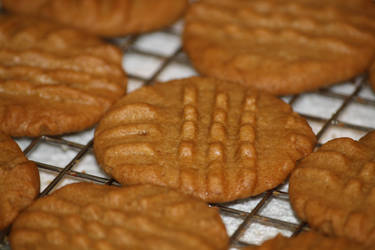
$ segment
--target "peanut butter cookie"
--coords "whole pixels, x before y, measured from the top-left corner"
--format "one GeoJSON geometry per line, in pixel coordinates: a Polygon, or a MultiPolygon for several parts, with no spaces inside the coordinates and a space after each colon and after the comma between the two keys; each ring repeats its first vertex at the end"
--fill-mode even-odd
{"type": "Polygon", "coordinates": [[[95,131],[94,146],[96,157],[103,169],[121,183],[128,184],[150,183],[175,188],[209,202],[224,202],[259,194],[282,183],[294,167],[296,161],[312,151],[315,141],[315,136],[306,121],[293,111],[290,106],[274,96],[243,86],[209,78],[193,77],[144,87],[131,93],[118,101],[105,115],[95,131]]]}
{"type": "Polygon", "coordinates": [[[371,132],[358,141],[355,141],[349,138],[340,138],[332,140],[323,145],[318,151],[313,153],[301,161],[301,162],[291,176],[289,190],[291,203],[298,216],[303,220],[307,221],[311,227],[330,235],[341,236],[372,246],[375,242],[375,132],[371,132]]]}
{"type": "Polygon", "coordinates": [[[88,31],[98,35],[110,37],[115,36],[126,35],[130,33],[140,33],[158,29],[171,24],[182,16],[188,4],[188,0],[159,0],[155,1],[145,0],[53,0],[3,0],[2,3],[5,8],[12,12],[43,17],[64,24],[88,31]]]}
{"type": "Polygon", "coordinates": [[[375,63],[373,63],[369,71],[369,79],[371,80],[369,80],[371,85],[374,90],[375,90],[375,63]]]}
{"type": "Polygon", "coordinates": [[[39,199],[20,215],[14,223],[10,235],[10,242],[13,250],[49,250],[53,249],[66,250],[92,250],[107,249],[113,250],[132,249],[136,250],[145,249],[162,249],[201,250],[228,249],[228,237],[223,223],[216,208],[210,208],[202,201],[165,188],[148,185],[134,186],[123,188],[87,183],[76,183],[64,187],[48,196],[39,199]]]}
{"type": "Polygon", "coordinates": [[[349,79],[366,70],[369,66],[374,55],[375,43],[375,4],[370,0],[251,0],[203,0],[192,4],[186,15],[186,22],[184,34],[184,48],[197,70],[205,75],[236,82],[271,92],[278,95],[298,93],[313,90],[317,88],[349,79]]]}
{"type": "Polygon", "coordinates": [[[8,226],[16,217],[20,211],[24,209],[31,204],[34,199],[39,193],[40,186],[39,173],[35,163],[28,161],[16,143],[8,136],[0,132],[0,213],[0,230],[2,230],[8,226]]]}
{"type": "Polygon", "coordinates": [[[367,248],[359,244],[344,238],[330,237],[324,236],[315,232],[311,231],[302,233],[295,237],[288,238],[278,234],[275,238],[265,241],[261,246],[253,247],[246,247],[241,250],[369,250],[372,248],[367,248]]]}
{"type": "Polygon", "coordinates": [[[106,43],[93,36],[40,19],[20,16],[9,16],[1,15],[0,20],[0,131],[13,136],[28,136],[53,135],[78,131],[91,127],[98,121],[111,104],[126,92],[126,77],[121,65],[122,61],[122,52],[114,46],[106,43]]]}

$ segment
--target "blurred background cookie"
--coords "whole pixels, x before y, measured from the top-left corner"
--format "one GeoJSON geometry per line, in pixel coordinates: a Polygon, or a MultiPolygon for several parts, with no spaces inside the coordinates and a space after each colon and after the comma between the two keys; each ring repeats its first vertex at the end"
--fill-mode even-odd
{"type": "Polygon", "coordinates": [[[242,248],[242,250],[365,250],[365,249],[369,250],[373,248],[367,248],[357,243],[348,240],[344,238],[330,237],[324,236],[315,232],[311,231],[309,232],[304,232],[295,237],[288,238],[283,236],[279,234],[275,238],[265,241],[261,246],[255,247],[250,247],[242,248]]]}
{"type": "Polygon", "coordinates": [[[297,93],[312,90],[327,85],[346,80],[363,72],[368,68],[374,55],[375,43],[375,4],[370,0],[348,0],[344,1],[334,0],[256,0],[252,1],[244,0],[204,0],[192,4],[186,15],[184,35],[184,48],[196,69],[202,74],[253,86],[279,95],[297,93]]]}
{"type": "Polygon", "coordinates": [[[10,241],[12,250],[26,249],[30,250],[55,249],[65,250],[74,249],[109,249],[113,250],[132,249],[148,249],[221,250],[227,249],[228,237],[223,223],[216,208],[210,208],[204,202],[183,194],[165,188],[148,185],[120,188],[112,186],[100,185],[89,183],[78,183],[66,186],[49,195],[38,200],[20,215],[14,223],[10,235],[10,241]]]}
{"type": "Polygon", "coordinates": [[[39,173],[35,163],[28,160],[13,139],[6,135],[0,132],[0,212],[0,230],[2,230],[8,226],[16,217],[20,211],[24,209],[31,204],[34,199],[39,193],[40,186],[39,173]]]}
{"type": "Polygon", "coordinates": [[[13,136],[26,136],[53,135],[78,131],[93,126],[113,102],[125,93],[127,80],[122,68],[122,52],[114,46],[106,43],[93,36],[40,19],[20,16],[4,16],[0,17],[0,131],[13,136]]]}
{"type": "Polygon", "coordinates": [[[2,0],[4,8],[12,12],[42,17],[91,32],[103,36],[118,36],[133,33],[138,33],[145,32],[161,28],[171,24],[177,20],[184,12],[188,4],[188,0],[159,0],[155,1],[145,0],[58,0],[2,0]]]}
{"type": "Polygon", "coordinates": [[[375,63],[373,63],[369,71],[369,73],[370,83],[373,89],[375,90],[375,63]]]}
{"type": "Polygon", "coordinates": [[[253,89],[223,81],[207,78],[193,77],[154,85],[136,90],[118,101],[106,114],[100,122],[95,132],[94,147],[97,160],[107,173],[121,183],[126,184],[150,183],[175,188],[209,202],[224,202],[259,194],[282,183],[295,166],[295,162],[312,151],[315,141],[315,136],[305,119],[294,113],[289,105],[275,97],[253,89]]]}
{"type": "Polygon", "coordinates": [[[349,138],[340,138],[332,140],[323,145],[318,151],[313,153],[301,161],[291,176],[289,190],[291,204],[299,217],[303,220],[308,222],[311,227],[330,235],[343,236],[370,246],[374,244],[375,240],[375,132],[371,132],[358,141],[355,141],[349,138]]]}

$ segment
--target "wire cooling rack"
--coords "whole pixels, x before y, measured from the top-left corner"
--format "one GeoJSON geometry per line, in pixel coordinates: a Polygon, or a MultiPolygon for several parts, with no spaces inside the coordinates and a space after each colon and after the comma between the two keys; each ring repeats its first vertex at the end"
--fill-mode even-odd
{"type": "MultiPolygon", "coordinates": [[[[323,143],[333,138],[346,136],[357,139],[369,131],[375,129],[375,95],[369,87],[364,74],[344,83],[339,84],[313,92],[290,96],[281,97],[288,103],[300,114],[306,118],[316,134],[318,139],[318,147],[323,143]]],[[[107,176],[96,163],[92,148],[94,128],[80,133],[54,137],[44,136],[32,139],[22,138],[15,139],[29,159],[36,162],[40,171],[41,181],[41,196],[47,195],[52,191],[69,183],[81,181],[88,181],[102,184],[119,185],[117,182],[107,176]]],[[[288,236],[295,234],[307,227],[304,223],[298,220],[291,209],[287,191],[288,185],[285,183],[275,189],[264,193],[258,196],[230,203],[210,205],[218,207],[230,237],[230,247],[234,249],[249,245],[257,245],[279,233],[288,236]]],[[[129,92],[144,85],[152,84],[158,81],[163,81],[197,75],[181,48],[181,35],[183,24],[178,23],[171,28],[147,34],[116,39],[111,41],[119,46],[124,52],[124,58],[123,65],[129,75],[129,92]]],[[[7,241],[7,232],[0,232],[0,249],[9,249],[7,241]]]]}

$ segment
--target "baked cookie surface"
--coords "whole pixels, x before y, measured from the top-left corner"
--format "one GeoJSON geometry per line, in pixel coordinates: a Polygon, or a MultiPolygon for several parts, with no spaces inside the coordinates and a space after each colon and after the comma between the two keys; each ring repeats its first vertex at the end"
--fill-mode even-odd
{"type": "Polygon", "coordinates": [[[0,18],[0,131],[13,136],[26,136],[53,135],[78,131],[93,126],[113,102],[126,92],[126,76],[122,68],[122,52],[114,46],[103,42],[95,37],[70,28],[63,27],[44,20],[19,16],[2,16],[0,18]]]}
{"type": "Polygon", "coordinates": [[[365,71],[369,66],[374,55],[375,41],[375,4],[370,0],[349,0],[345,1],[333,0],[265,0],[204,0],[192,4],[185,17],[184,48],[196,69],[204,75],[237,82],[271,92],[278,95],[298,93],[316,89],[320,87],[349,79],[365,71]]]}
{"type": "Polygon", "coordinates": [[[39,173],[35,164],[27,159],[14,140],[8,136],[0,132],[0,213],[0,230],[4,229],[15,219],[19,212],[31,204],[34,199],[39,193],[40,185],[39,173]]]}
{"type": "Polygon", "coordinates": [[[315,232],[311,231],[302,233],[295,237],[288,238],[283,236],[279,234],[275,238],[265,241],[261,246],[255,247],[246,247],[241,250],[365,250],[369,250],[372,248],[366,248],[357,243],[348,240],[344,238],[339,238],[327,237],[315,232]]]}
{"type": "Polygon", "coordinates": [[[370,68],[369,73],[369,75],[370,83],[374,91],[375,91],[375,64],[374,62],[370,68]]]}
{"type": "Polygon", "coordinates": [[[49,195],[38,200],[20,215],[14,223],[10,235],[10,242],[13,250],[27,249],[31,250],[58,249],[62,250],[123,249],[199,249],[226,249],[228,245],[228,238],[224,225],[216,208],[210,208],[202,201],[165,188],[148,185],[126,187],[122,188],[86,183],[79,183],[66,186],[49,195]]]}
{"type": "Polygon", "coordinates": [[[370,245],[375,244],[375,132],[370,132],[358,141],[347,138],[341,138],[332,140],[323,145],[318,151],[313,153],[301,161],[291,176],[289,190],[291,204],[299,217],[303,220],[308,222],[311,227],[330,235],[343,236],[356,241],[370,245]]]}
{"type": "Polygon", "coordinates": [[[174,23],[183,14],[188,4],[187,0],[112,0],[37,0],[30,1],[28,0],[5,0],[1,2],[7,10],[17,13],[38,16],[50,19],[57,22],[82,29],[95,34],[109,37],[145,32],[158,29],[174,23]]]}
{"type": "Polygon", "coordinates": [[[306,121],[293,111],[290,106],[279,99],[268,94],[236,84],[208,78],[193,77],[164,83],[160,83],[134,91],[118,101],[104,116],[95,131],[94,146],[96,158],[103,169],[121,183],[126,184],[150,183],[175,188],[209,202],[224,202],[259,194],[282,183],[294,167],[296,161],[312,151],[315,141],[315,136],[306,121]]]}

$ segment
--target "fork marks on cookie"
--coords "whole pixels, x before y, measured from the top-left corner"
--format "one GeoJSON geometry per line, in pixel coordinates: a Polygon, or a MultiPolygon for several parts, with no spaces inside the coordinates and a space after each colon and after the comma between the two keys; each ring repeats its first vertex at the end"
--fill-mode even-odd
{"type": "Polygon", "coordinates": [[[223,162],[225,159],[225,144],[227,140],[227,132],[226,127],[228,126],[226,122],[227,122],[227,117],[229,97],[226,93],[220,93],[216,92],[214,98],[214,108],[212,114],[212,122],[209,129],[210,132],[209,135],[208,162],[212,165],[212,161],[219,161],[223,162]]]}
{"type": "Polygon", "coordinates": [[[151,183],[168,186],[196,196],[207,201],[224,202],[257,194],[274,187],[284,180],[294,167],[295,157],[307,154],[307,150],[297,154],[298,149],[288,135],[295,132],[309,137],[308,145],[312,148],[315,138],[307,123],[301,119],[296,127],[286,126],[289,117],[295,115],[289,106],[273,96],[238,85],[209,78],[195,77],[155,85],[133,92],[126,96],[108,112],[99,125],[96,133],[94,146],[98,161],[105,169],[121,183],[151,183]],[[161,98],[156,104],[149,96],[150,88],[161,98]],[[138,146],[132,149],[130,145],[138,146]]]}
{"type": "Polygon", "coordinates": [[[197,108],[198,103],[197,96],[197,89],[192,86],[188,86],[184,88],[183,99],[183,105],[184,103],[183,112],[183,120],[181,132],[181,141],[179,146],[178,155],[180,160],[183,161],[192,162],[194,155],[195,142],[197,138],[198,128],[198,118],[199,114],[197,108]]]}

